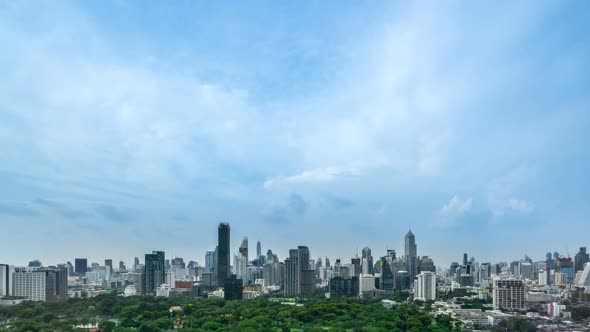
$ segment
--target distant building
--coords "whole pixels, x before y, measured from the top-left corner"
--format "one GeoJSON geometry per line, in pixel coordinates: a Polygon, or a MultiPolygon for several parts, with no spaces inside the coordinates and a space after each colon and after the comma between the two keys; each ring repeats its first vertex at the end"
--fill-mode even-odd
{"type": "Polygon", "coordinates": [[[567,285],[568,281],[568,276],[566,273],[562,272],[556,272],[554,276],[555,286],[563,286],[567,285]]]}
{"type": "Polygon", "coordinates": [[[105,266],[106,266],[110,267],[111,272],[114,271],[113,268],[113,260],[111,259],[105,259],[105,264],[104,262],[105,266]]]}
{"type": "Polygon", "coordinates": [[[590,260],[590,254],[587,253],[587,248],[585,247],[580,247],[580,248],[579,252],[575,255],[574,262],[575,271],[581,271],[584,269],[586,262],[587,264],[590,260]]]}
{"type": "Polygon", "coordinates": [[[156,292],[159,286],[165,283],[166,280],[165,275],[165,253],[162,251],[153,251],[152,254],[145,254],[144,275],[143,289],[142,292],[147,295],[155,295],[156,292]]]}
{"type": "Polygon", "coordinates": [[[209,273],[213,273],[214,271],[214,251],[207,251],[205,257],[205,271],[203,272],[209,273]]]}
{"type": "Polygon", "coordinates": [[[590,262],[588,263],[586,263],[584,268],[581,273],[578,279],[576,284],[579,286],[590,286],[590,262]]]}
{"type": "Polygon", "coordinates": [[[493,279],[493,303],[494,309],[519,310],[525,309],[525,299],[524,297],[525,289],[523,280],[519,279],[502,277],[497,277],[493,279]]]}
{"type": "Polygon", "coordinates": [[[359,297],[359,277],[353,277],[349,279],[345,279],[341,277],[334,277],[329,282],[329,290],[330,298],[347,297],[359,297]]]}
{"type": "Polygon", "coordinates": [[[422,271],[417,277],[414,286],[414,299],[426,301],[429,300],[434,300],[436,297],[436,276],[434,272],[426,271],[422,271]]]}
{"type": "Polygon", "coordinates": [[[67,269],[60,269],[29,267],[17,267],[12,275],[12,295],[25,298],[31,301],[42,301],[40,302],[63,300],[67,298],[67,269]]]}
{"type": "Polygon", "coordinates": [[[424,272],[422,271],[431,272],[436,272],[436,268],[434,263],[432,259],[427,256],[423,256],[420,260],[419,263],[418,272],[424,272]]]}
{"type": "Polygon", "coordinates": [[[216,267],[217,285],[224,285],[225,279],[229,277],[230,273],[230,227],[229,223],[220,223],[218,227],[218,231],[217,262],[216,267]]]}
{"type": "Polygon", "coordinates": [[[86,258],[77,258],[76,257],[74,267],[75,265],[75,273],[80,276],[84,276],[86,273],[88,269],[88,263],[86,258]]]}
{"type": "Polygon", "coordinates": [[[236,275],[232,275],[225,280],[223,285],[224,295],[224,300],[241,300],[243,297],[243,280],[236,278],[236,275]]]}
{"type": "Polygon", "coordinates": [[[5,264],[0,264],[0,298],[4,296],[8,296],[11,294],[10,283],[10,269],[9,265],[5,264]]]}
{"type": "Polygon", "coordinates": [[[406,266],[406,270],[407,270],[409,274],[410,280],[413,280],[416,275],[417,275],[418,271],[417,251],[417,247],[414,234],[410,230],[405,237],[405,252],[404,258],[406,266]]]}
{"type": "Polygon", "coordinates": [[[312,295],[315,285],[314,270],[310,268],[309,255],[310,257],[309,249],[305,246],[299,246],[298,248],[289,250],[289,256],[285,261],[285,266],[284,289],[285,296],[297,296],[308,297],[312,295]]]}

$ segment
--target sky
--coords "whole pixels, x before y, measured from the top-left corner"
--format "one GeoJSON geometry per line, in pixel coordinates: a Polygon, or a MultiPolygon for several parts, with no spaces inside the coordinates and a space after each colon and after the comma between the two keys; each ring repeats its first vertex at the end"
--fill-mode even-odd
{"type": "Polygon", "coordinates": [[[516,1],[512,2],[430,1],[136,1],[0,1],[0,262],[20,266],[36,258],[49,265],[84,257],[100,262],[107,258],[129,262],[155,249],[204,264],[205,251],[215,249],[218,222],[231,223],[231,251],[236,253],[243,236],[284,258],[290,248],[307,244],[313,256],[348,259],[368,245],[377,258],[393,247],[402,256],[404,236],[410,228],[416,236],[419,256],[430,255],[438,266],[461,260],[464,251],[482,262],[512,261],[527,255],[540,260],[548,250],[574,255],[580,246],[590,246],[590,26],[588,1],[516,1]]]}

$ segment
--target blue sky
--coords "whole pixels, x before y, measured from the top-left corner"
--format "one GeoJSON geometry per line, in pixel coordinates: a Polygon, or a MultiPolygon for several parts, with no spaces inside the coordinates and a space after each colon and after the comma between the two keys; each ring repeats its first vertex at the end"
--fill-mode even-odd
{"type": "Polygon", "coordinates": [[[587,1],[529,1],[505,3],[353,1],[281,2],[261,1],[214,3],[202,1],[151,2],[135,1],[0,1],[0,227],[0,260],[19,265],[37,258],[48,264],[85,256],[96,262],[108,258],[130,260],[154,249],[203,262],[205,251],[215,247],[217,222],[230,221],[234,251],[244,235],[284,257],[289,248],[308,244],[313,255],[347,258],[367,244],[379,256],[388,248],[403,249],[403,237],[409,228],[416,234],[419,255],[428,255],[444,266],[467,252],[481,261],[511,260],[527,255],[541,259],[546,251],[576,252],[578,246],[589,246],[590,216],[590,45],[587,1]]]}

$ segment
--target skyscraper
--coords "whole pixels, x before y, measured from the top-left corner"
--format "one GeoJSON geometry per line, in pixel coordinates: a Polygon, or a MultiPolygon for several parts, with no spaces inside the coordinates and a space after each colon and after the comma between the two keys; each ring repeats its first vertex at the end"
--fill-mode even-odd
{"type": "Polygon", "coordinates": [[[84,276],[86,274],[88,267],[87,259],[85,258],[76,258],[75,261],[75,273],[80,276],[84,276]]]}
{"type": "Polygon", "coordinates": [[[580,251],[576,254],[574,259],[575,271],[582,271],[584,268],[586,263],[590,261],[590,256],[587,252],[586,247],[580,247],[580,251]]]}
{"type": "Polygon", "coordinates": [[[365,274],[372,274],[373,272],[373,258],[371,253],[371,249],[365,246],[362,250],[362,259],[361,263],[362,273],[365,274]]]}
{"type": "Polygon", "coordinates": [[[229,223],[220,223],[218,227],[218,242],[217,269],[216,273],[217,277],[217,285],[224,285],[225,280],[230,274],[230,227],[229,223]]]}
{"type": "Polygon", "coordinates": [[[113,260],[111,259],[105,259],[105,266],[109,266],[111,270],[112,273],[113,270],[113,260]]]}
{"type": "Polygon", "coordinates": [[[248,251],[248,238],[249,237],[245,236],[239,248],[239,252],[246,260],[247,263],[249,258],[248,251]]]}
{"type": "Polygon", "coordinates": [[[410,280],[413,280],[417,273],[417,247],[414,234],[410,230],[405,237],[405,253],[404,258],[406,266],[407,272],[408,270],[410,280]]]}
{"type": "Polygon", "coordinates": [[[436,276],[434,272],[424,271],[417,275],[416,282],[414,288],[414,299],[423,300],[423,301],[432,300],[436,299],[436,276]]]}
{"type": "Polygon", "coordinates": [[[205,272],[208,273],[213,273],[215,261],[214,263],[214,251],[208,251],[206,252],[205,261],[205,272]]]}
{"type": "Polygon", "coordinates": [[[261,249],[261,243],[259,240],[257,243],[257,250],[256,248],[257,255],[255,259],[259,259],[261,255],[262,250],[261,249]]]}
{"type": "Polygon", "coordinates": [[[6,296],[10,295],[11,291],[10,290],[10,274],[9,265],[5,264],[0,264],[0,298],[4,296],[6,296]]]}
{"type": "Polygon", "coordinates": [[[298,248],[289,250],[289,257],[285,261],[284,292],[286,296],[299,296],[308,297],[312,295],[314,287],[314,270],[310,268],[310,264],[309,259],[310,255],[309,250],[306,246],[299,246],[298,248]]]}
{"type": "Polygon", "coordinates": [[[155,294],[156,290],[161,284],[165,283],[165,270],[164,265],[165,255],[163,251],[153,251],[152,254],[145,254],[143,293],[149,295],[155,294]]]}

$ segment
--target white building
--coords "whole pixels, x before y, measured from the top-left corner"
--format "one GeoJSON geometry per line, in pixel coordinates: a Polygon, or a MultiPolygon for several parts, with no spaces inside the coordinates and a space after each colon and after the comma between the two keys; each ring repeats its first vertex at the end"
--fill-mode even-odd
{"type": "Polygon", "coordinates": [[[538,275],[538,284],[541,286],[548,286],[548,279],[549,281],[548,271],[540,271],[538,275]]]}
{"type": "Polygon", "coordinates": [[[577,279],[577,285],[582,286],[590,286],[590,263],[586,263],[584,268],[580,275],[577,279]]]}
{"type": "Polygon", "coordinates": [[[124,291],[124,296],[127,297],[132,296],[136,296],[137,294],[137,290],[134,285],[127,285],[124,291]]]}
{"type": "Polygon", "coordinates": [[[436,276],[434,272],[424,271],[417,275],[414,287],[414,299],[426,301],[429,300],[434,300],[436,297],[436,276]]]}
{"type": "Polygon", "coordinates": [[[493,303],[494,309],[521,310],[525,308],[524,283],[522,279],[518,279],[505,277],[496,277],[493,281],[493,303]]]}
{"type": "Polygon", "coordinates": [[[12,293],[14,296],[23,297],[32,301],[46,301],[46,272],[43,270],[39,270],[35,268],[21,267],[15,269],[12,278],[13,288],[12,293]]]}
{"type": "Polygon", "coordinates": [[[374,276],[370,274],[361,274],[359,280],[359,296],[362,296],[363,292],[369,292],[375,290],[375,276],[374,276]]]}
{"type": "Polygon", "coordinates": [[[557,302],[549,302],[547,306],[547,311],[548,315],[552,318],[559,318],[561,314],[562,311],[566,309],[566,306],[564,305],[559,305],[559,303],[557,302]]]}
{"type": "Polygon", "coordinates": [[[567,285],[568,277],[566,273],[561,272],[557,272],[556,274],[555,272],[555,286],[567,285]]]}

